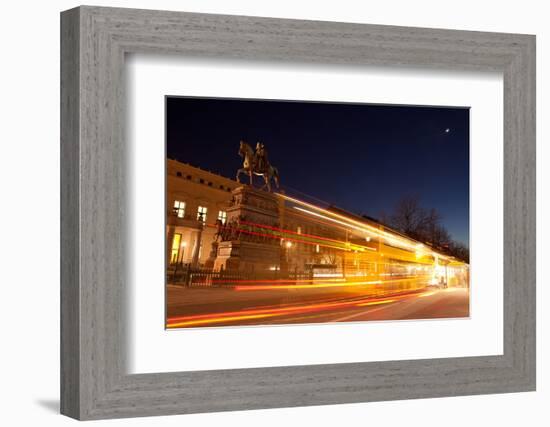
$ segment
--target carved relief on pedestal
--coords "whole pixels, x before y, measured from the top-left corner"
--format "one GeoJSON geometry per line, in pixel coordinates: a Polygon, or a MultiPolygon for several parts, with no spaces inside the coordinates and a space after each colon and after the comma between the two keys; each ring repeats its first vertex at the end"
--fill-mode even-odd
{"type": "Polygon", "coordinates": [[[225,224],[218,223],[217,238],[218,242],[217,254],[214,264],[214,270],[231,270],[257,272],[279,266],[281,254],[280,241],[278,230],[280,224],[279,217],[279,207],[276,195],[263,191],[256,190],[247,186],[234,189],[231,204],[227,211],[227,219],[225,224]]]}

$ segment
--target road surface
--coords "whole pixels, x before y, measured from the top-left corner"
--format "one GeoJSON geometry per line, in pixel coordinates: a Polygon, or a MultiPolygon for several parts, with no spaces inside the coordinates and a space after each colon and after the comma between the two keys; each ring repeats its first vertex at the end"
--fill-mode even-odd
{"type": "Polygon", "coordinates": [[[209,327],[282,324],[301,324],[337,322],[442,318],[457,318],[469,316],[469,290],[465,288],[430,289],[373,295],[360,288],[318,289],[306,289],[264,290],[241,292],[234,289],[207,288],[203,289],[177,287],[169,285],[167,289],[167,328],[209,327]]]}

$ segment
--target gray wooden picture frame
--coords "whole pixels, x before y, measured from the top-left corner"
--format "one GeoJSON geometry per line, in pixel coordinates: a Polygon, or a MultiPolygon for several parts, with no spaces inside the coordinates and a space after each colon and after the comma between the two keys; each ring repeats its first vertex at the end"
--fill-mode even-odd
{"type": "Polygon", "coordinates": [[[535,36],[525,35],[368,25],[84,6],[61,13],[61,413],[80,420],[331,404],[535,390],[535,36]],[[503,355],[472,357],[147,374],[126,374],[125,286],[127,277],[125,212],[126,176],[124,54],[137,53],[173,54],[202,57],[280,60],[305,63],[423,67],[456,70],[490,70],[504,73],[504,260],[503,355]]]}

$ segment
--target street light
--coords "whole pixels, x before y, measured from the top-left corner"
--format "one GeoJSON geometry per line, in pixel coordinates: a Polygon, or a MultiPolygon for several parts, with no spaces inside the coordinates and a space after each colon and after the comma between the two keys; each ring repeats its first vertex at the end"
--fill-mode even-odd
{"type": "Polygon", "coordinates": [[[202,242],[202,234],[204,226],[205,220],[205,212],[200,210],[199,210],[197,218],[198,222],[197,226],[198,226],[197,240],[194,251],[191,264],[195,269],[199,263],[199,258],[200,250],[202,242]]]}

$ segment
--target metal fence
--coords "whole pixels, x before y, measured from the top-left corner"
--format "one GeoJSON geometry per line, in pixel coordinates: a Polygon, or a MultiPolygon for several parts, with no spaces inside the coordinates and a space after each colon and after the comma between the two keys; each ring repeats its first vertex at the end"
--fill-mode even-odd
{"type": "MultiPolygon", "coordinates": [[[[233,288],[237,286],[274,285],[286,285],[299,283],[300,285],[315,284],[321,282],[325,283],[330,279],[314,277],[313,271],[306,272],[273,270],[259,273],[249,272],[237,272],[229,270],[214,271],[204,268],[194,267],[190,264],[170,264],[167,274],[167,283],[171,285],[193,288],[203,287],[218,288],[233,288]]],[[[333,281],[345,280],[351,285],[368,285],[370,291],[378,293],[419,290],[427,287],[430,275],[423,274],[411,276],[390,276],[381,281],[381,276],[357,276],[335,277],[333,281]]]]}
{"type": "Polygon", "coordinates": [[[298,280],[313,283],[313,273],[286,272],[284,273],[278,270],[263,272],[259,274],[253,272],[213,271],[211,269],[197,268],[192,268],[191,264],[183,264],[179,263],[170,265],[167,274],[167,283],[173,285],[189,287],[234,287],[239,285],[278,281],[294,281],[298,280]]]}

